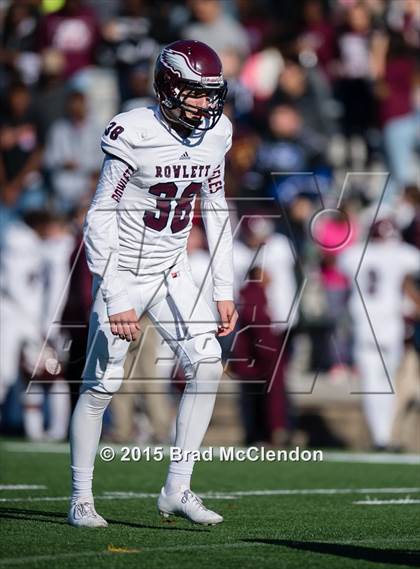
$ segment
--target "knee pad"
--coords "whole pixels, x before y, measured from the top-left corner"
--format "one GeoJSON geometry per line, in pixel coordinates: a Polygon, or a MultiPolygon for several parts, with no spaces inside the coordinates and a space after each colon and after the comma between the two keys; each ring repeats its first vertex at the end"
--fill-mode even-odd
{"type": "Polygon", "coordinates": [[[201,334],[187,340],[182,343],[180,357],[187,359],[190,365],[195,365],[201,361],[208,360],[221,361],[221,348],[213,333],[208,333],[206,334],[201,334]]]}
{"type": "Polygon", "coordinates": [[[191,379],[196,376],[199,371],[208,377],[208,379],[219,380],[223,370],[221,362],[221,348],[213,333],[198,335],[184,342],[181,347],[181,352],[179,355],[183,364],[187,379],[191,379]]]}

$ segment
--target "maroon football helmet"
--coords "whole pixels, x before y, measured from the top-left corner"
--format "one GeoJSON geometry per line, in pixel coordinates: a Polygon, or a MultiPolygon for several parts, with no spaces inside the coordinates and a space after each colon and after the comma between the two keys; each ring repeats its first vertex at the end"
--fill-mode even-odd
{"type": "Polygon", "coordinates": [[[216,125],[222,114],[227,91],[226,82],[223,78],[221,61],[215,51],[202,42],[190,40],[181,40],[172,43],[164,48],[158,57],[155,68],[154,88],[163,114],[167,120],[190,129],[205,131],[209,130],[216,125]],[[186,98],[202,98],[205,95],[207,99],[207,107],[203,108],[186,102],[186,98]]]}

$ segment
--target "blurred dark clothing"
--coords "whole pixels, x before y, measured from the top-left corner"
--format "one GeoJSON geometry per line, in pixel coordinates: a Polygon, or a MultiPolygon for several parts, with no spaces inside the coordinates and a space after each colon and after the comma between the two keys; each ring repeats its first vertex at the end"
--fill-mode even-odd
{"type": "Polygon", "coordinates": [[[62,325],[67,331],[71,341],[69,353],[69,358],[65,372],[65,378],[69,382],[71,401],[71,408],[73,410],[77,402],[86,355],[88,335],[88,325],[92,299],[91,293],[92,287],[92,277],[87,264],[82,236],[80,234],[75,248],[70,259],[71,277],[68,297],[62,316],[62,325]]]}
{"type": "Polygon", "coordinates": [[[1,34],[0,46],[7,50],[18,52],[32,52],[36,51],[37,43],[37,31],[40,18],[39,10],[35,6],[25,5],[22,3],[12,2],[6,14],[3,24],[3,30],[1,34]]]}
{"type": "Polygon", "coordinates": [[[134,70],[140,68],[144,69],[145,74],[148,75],[151,63],[158,53],[158,43],[150,37],[151,23],[148,17],[138,15],[131,15],[127,13],[123,13],[104,25],[104,43],[102,49],[101,57],[107,65],[114,66],[117,73],[121,103],[135,96],[131,82],[131,75],[134,70]]]}
{"type": "Polygon", "coordinates": [[[33,105],[43,133],[47,133],[54,122],[64,117],[65,116],[68,93],[68,88],[65,83],[59,82],[43,83],[42,80],[34,94],[33,105]]]}
{"type": "Polygon", "coordinates": [[[379,115],[381,123],[384,124],[390,120],[398,117],[410,114],[413,110],[413,86],[416,67],[415,60],[409,57],[402,56],[390,58],[387,62],[385,70],[385,75],[383,83],[383,95],[379,100],[379,115]]]}
{"type": "Polygon", "coordinates": [[[315,52],[320,66],[327,78],[331,76],[330,64],[335,57],[337,49],[336,42],[335,29],[331,22],[324,20],[323,21],[311,23],[305,26],[300,38],[306,48],[310,48],[315,52]]]}
{"type": "Polygon", "coordinates": [[[71,277],[68,298],[63,313],[62,320],[63,324],[88,324],[92,300],[92,276],[87,264],[84,244],[82,235],[79,235],[75,248],[71,256],[70,261],[71,277]]]}
{"type": "Polygon", "coordinates": [[[324,139],[311,129],[303,127],[297,132],[295,136],[286,136],[277,138],[273,137],[267,137],[261,144],[257,154],[257,170],[269,173],[274,172],[301,172],[314,169],[325,162],[324,152],[324,139]]]}
{"type": "Polygon", "coordinates": [[[269,105],[290,104],[298,111],[302,118],[305,128],[320,136],[328,137],[337,130],[334,116],[335,110],[335,106],[330,88],[326,80],[317,69],[307,70],[302,69],[303,81],[301,92],[290,93],[280,84],[271,97],[269,101],[269,105]]]}
{"type": "Polygon", "coordinates": [[[284,386],[285,353],[281,353],[282,347],[282,335],[276,332],[271,326],[271,320],[267,310],[267,299],[263,286],[258,282],[248,282],[241,291],[238,305],[240,326],[241,331],[237,335],[233,350],[232,370],[244,382],[241,386],[241,404],[247,444],[260,440],[263,435],[265,440],[271,440],[274,434],[286,428],[286,398],[284,386]]]}
{"type": "Polygon", "coordinates": [[[368,128],[373,126],[375,122],[376,106],[371,82],[370,69],[370,49],[373,30],[369,29],[365,33],[356,31],[348,27],[344,27],[339,34],[337,41],[339,58],[337,78],[335,84],[335,95],[343,106],[342,127],[345,136],[360,135],[365,135],[368,128]]]}
{"type": "Polygon", "coordinates": [[[410,224],[402,231],[402,234],[404,241],[420,249],[420,205],[416,208],[416,212],[414,217],[410,224]]]}
{"type": "Polygon", "coordinates": [[[0,117],[0,154],[4,164],[6,179],[10,181],[18,175],[24,167],[31,156],[44,142],[44,134],[41,128],[38,119],[31,110],[21,116],[16,117],[8,113],[0,117]]]}

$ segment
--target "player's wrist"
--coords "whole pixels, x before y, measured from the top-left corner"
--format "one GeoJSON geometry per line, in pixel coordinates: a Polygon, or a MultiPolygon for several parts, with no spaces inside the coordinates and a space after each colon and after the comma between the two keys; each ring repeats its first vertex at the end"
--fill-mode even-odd
{"type": "Polygon", "coordinates": [[[233,291],[232,287],[229,285],[227,286],[220,286],[214,289],[213,298],[214,302],[225,301],[233,301],[233,291]]]}
{"type": "Polygon", "coordinates": [[[106,302],[108,318],[116,314],[129,311],[134,309],[133,304],[129,298],[127,293],[125,292],[117,297],[110,298],[106,302]]]}

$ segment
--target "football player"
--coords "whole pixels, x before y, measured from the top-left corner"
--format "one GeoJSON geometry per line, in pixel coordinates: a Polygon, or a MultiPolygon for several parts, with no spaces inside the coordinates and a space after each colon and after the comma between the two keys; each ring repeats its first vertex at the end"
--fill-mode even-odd
{"type": "MultiPolygon", "coordinates": [[[[124,361],[129,345],[139,334],[138,318],[145,312],[181,361],[187,380],[177,417],[175,445],[186,451],[198,451],[209,424],[222,371],[220,345],[215,337],[229,334],[234,328],[237,317],[233,299],[232,237],[224,191],[224,157],[231,145],[232,129],[230,121],[222,114],[227,90],[219,57],[210,47],[198,41],[177,41],[164,48],[157,59],[154,84],[158,104],[153,107],[136,109],[117,115],[106,128],[102,138],[102,147],[105,157],[96,192],[86,218],[85,239],[88,262],[94,278],[94,302],[90,320],[89,339],[81,393],[72,419],[71,432],[72,495],[68,522],[77,527],[104,527],[108,524],[95,510],[92,492],[93,467],[101,432],[104,411],[122,382],[124,361]],[[220,318],[219,326],[193,281],[186,255],[186,243],[190,229],[196,196],[201,198],[201,209],[212,260],[211,266],[214,292],[220,318]]],[[[222,516],[205,508],[201,499],[189,488],[194,462],[186,452],[182,460],[171,462],[167,478],[158,500],[158,509],[165,517],[174,513],[200,524],[216,524],[223,521],[222,516]]]]}
{"type": "Polygon", "coordinates": [[[349,307],[353,322],[355,361],[361,381],[362,391],[362,404],[375,449],[382,450],[390,447],[396,397],[395,390],[396,375],[403,356],[404,340],[404,326],[403,301],[405,293],[418,306],[420,302],[419,296],[411,284],[412,278],[420,269],[420,253],[416,248],[400,240],[391,214],[383,215],[373,224],[366,250],[363,243],[356,244],[345,250],[339,258],[339,266],[352,282],[352,291],[349,307]]]}

